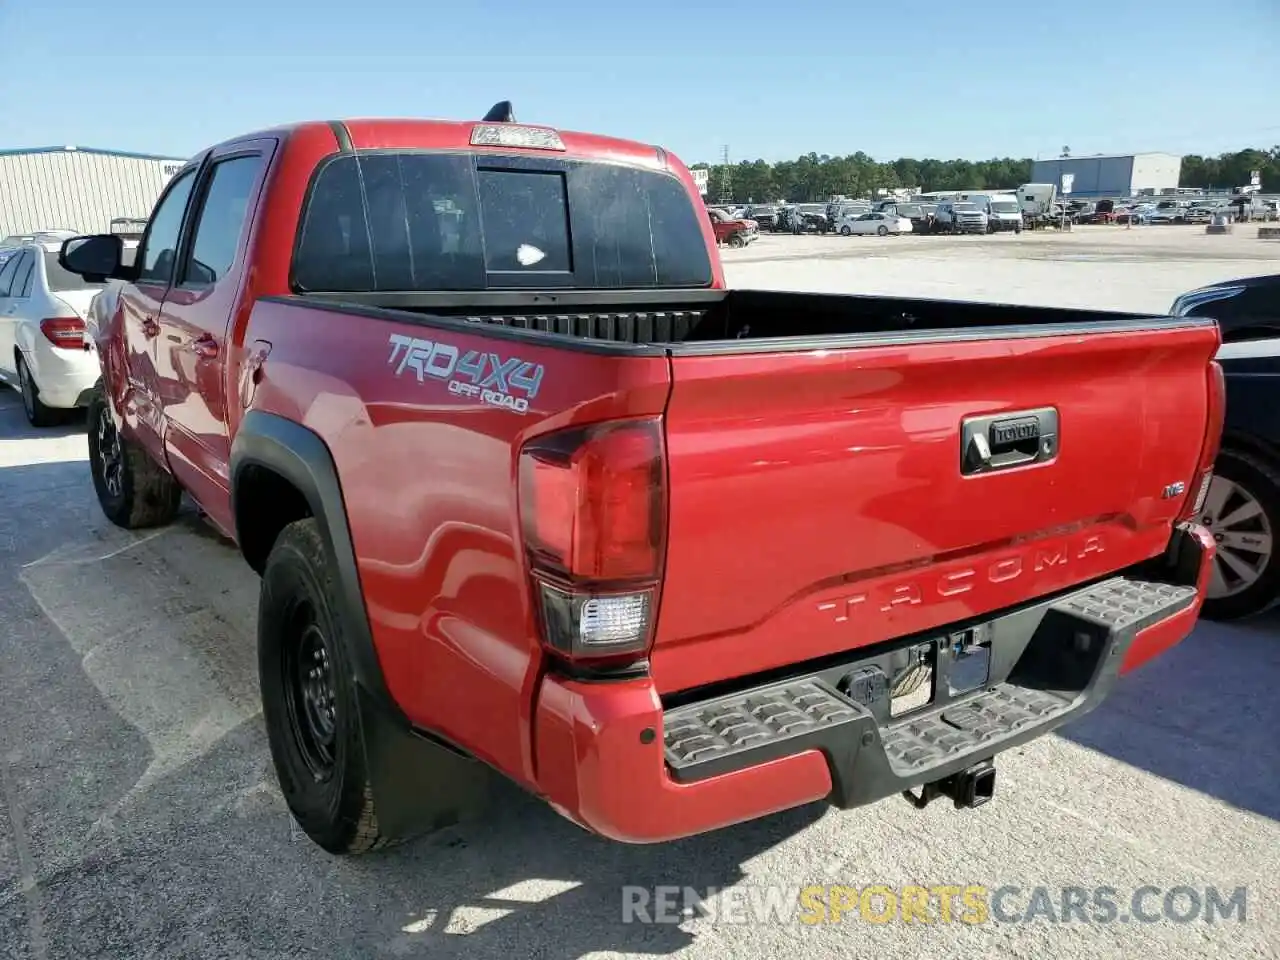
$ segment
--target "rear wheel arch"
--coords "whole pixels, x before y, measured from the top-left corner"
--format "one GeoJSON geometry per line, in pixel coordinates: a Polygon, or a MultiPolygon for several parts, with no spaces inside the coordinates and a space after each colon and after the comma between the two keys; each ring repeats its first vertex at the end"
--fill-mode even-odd
{"type": "MultiPolygon", "coordinates": [[[[378,836],[400,840],[459,820],[483,808],[489,789],[488,769],[461,749],[413,725],[389,692],[376,650],[362,590],[338,472],[327,445],[314,431],[286,418],[260,411],[249,411],[236,434],[231,453],[232,507],[237,539],[250,562],[264,565],[281,530],[302,517],[281,518],[260,498],[283,495],[296,511],[303,503],[313,520],[332,566],[334,588],[329,606],[341,622],[342,649],[354,683],[367,787],[376,801],[378,836]],[[256,556],[265,540],[267,554],[256,556]],[[254,524],[264,525],[255,534],[254,524]]],[[[363,848],[363,842],[351,845],[350,853],[363,848]]]]}
{"type": "Polygon", "coordinates": [[[278,534],[290,523],[308,516],[315,518],[330,554],[336,572],[346,636],[350,639],[349,657],[358,684],[399,719],[404,718],[387,689],[376,652],[359,577],[356,557],[337,468],[325,442],[313,430],[286,418],[259,410],[246,413],[233,441],[230,464],[232,513],[237,543],[250,566],[261,574],[278,534]]]}

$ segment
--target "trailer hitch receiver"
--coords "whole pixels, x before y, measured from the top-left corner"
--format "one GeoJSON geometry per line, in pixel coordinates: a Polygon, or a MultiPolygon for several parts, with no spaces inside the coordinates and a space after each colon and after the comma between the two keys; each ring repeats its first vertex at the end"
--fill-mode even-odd
{"type": "Polygon", "coordinates": [[[902,794],[916,809],[922,809],[939,796],[949,796],[957,809],[969,809],[981,806],[993,798],[995,786],[995,769],[993,760],[985,760],[951,776],[923,785],[918,796],[907,790],[902,794]]]}

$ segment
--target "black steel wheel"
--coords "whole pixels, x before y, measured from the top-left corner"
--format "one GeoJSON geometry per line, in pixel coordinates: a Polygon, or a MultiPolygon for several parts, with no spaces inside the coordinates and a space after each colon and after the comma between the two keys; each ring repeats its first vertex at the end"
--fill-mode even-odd
{"type": "Polygon", "coordinates": [[[347,653],[333,562],[316,520],[308,518],[288,525],[278,536],[263,570],[258,619],[258,652],[261,695],[270,751],[283,796],[294,819],[313,842],[334,854],[360,854],[386,846],[393,839],[381,833],[368,768],[355,679],[347,653]]]}
{"type": "Polygon", "coordinates": [[[298,745],[301,758],[318,782],[333,776],[336,753],[336,702],[332,676],[333,668],[324,631],[312,606],[305,602],[295,608],[281,647],[285,699],[288,711],[291,733],[298,745]]]}

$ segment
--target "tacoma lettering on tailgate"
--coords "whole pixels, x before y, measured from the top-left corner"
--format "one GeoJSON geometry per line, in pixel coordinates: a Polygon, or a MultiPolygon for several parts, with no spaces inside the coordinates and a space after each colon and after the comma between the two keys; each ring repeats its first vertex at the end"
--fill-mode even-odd
{"type": "Polygon", "coordinates": [[[1091,535],[1051,547],[1038,547],[1016,555],[1002,557],[982,565],[928,571],[910,580],[891,582],[838,600],[821,602],[816,606],[819,612],[832,616],[836,623],[848,622],[859,608],[887,612],[899,606],[912,606],[948,599],[981,588],[987,584],[998,584],[1030,574],[1034,575],[1104,551],[1105,547],[1102,536],[1091,535]]]}
{"type": "Polygon", "coordinates": [[[523,414],[528,411],[530,401],[536,397],[544,374],[544,366],[514,357],[502,358],[498,354],[472,350],[462,355],[457,347],[451,344],[398,334],[391,334],[389,340],[391,351],[387,364],[397,363],[395,375],[400,376],[410,369],[421,384],[430,379],[447,383],[448,393],[523,414]]]}

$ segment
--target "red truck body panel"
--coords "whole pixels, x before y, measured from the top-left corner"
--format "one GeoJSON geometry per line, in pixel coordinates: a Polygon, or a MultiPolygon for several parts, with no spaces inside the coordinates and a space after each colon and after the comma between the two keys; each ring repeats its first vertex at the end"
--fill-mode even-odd
{"type": "Polygon", "coordinates": [[[670,692],[919,632],[1011,605],[1133,564],[1163,551],[1180,501],[1161,499],[1164,486],[1181,478],[1197,458],[1206,428],[1207,386],[1203,373],[1218,344],[1214,330],[975,341],[738,357],[675,357],[673,394],[666,418],[672,496],[667,575],[652,671],[660,691],[670,692]],[[960,476],[956,425],[967,416],[1024,410],[1054,405],[1062,421],[1057,461],[973,478],[960,476]]]}
{"type": "Polygon", "coordinates": [[[518,448],[531,436],[577,423],[662,412],[670,390],[666,358],[619,359],[599,354],[567,353],[550,345],[508,344],[452,331],[438,336],[463,351],[473,348],[546,364],[549,372],[526,417],[449,395],[439,383],[388,373],[390,336],[434,337],[431,328],[371,320],[353,328],[347,315],[266,301],[254,309],[251,335],[275,343],[256,395],[255,405],[293,419],[324,437],[340,474],[363,590],[379,658],[392,696],[412,721],[459,743],[510,774],[532,782],[531,709],[542,662],[520,541],[514,478],[518,448]]]}
{"type": "MultiPolygon", "coordinates": [[[[333,461],[355,568],[377,667],[396,712],[415,728],[499,769],[586,827],[619,840],[646,842],[688,835],[844,791],[829,757],[814,748],[683,783],[663,760],[664,718],[681,695],[859,651],[873,651],[954,623],[995,615],[1160,558],[1183,526],[1214,425],[1210,360],[1218,346],[1217,330],[1199,321],[1120,333],[1056,333],[1044,328],[846,345],[781,343],[772,349],[590,342],[345,303],[338,297],[293,296],[290,280],[296,236],[311,175],[341,147],[472,153],[472,122],[358,120],[266,131],[220,145],[191,162],[253,154],[264,158],[234,265],[203,291],[130,285],[97,336],[106,389],[122,431],[173,473],[218,527],[245,546],[233,499],[235,439],[250,415],[265,412],[311,431],[333,461]],[[588,678],[549,649],[522,520],[520,457],[528,441],[576,426],[645,416],[661,423],[664,550],[652,643],[631,674],[588,678]],[[1050,462],[962,477],[956,426],[967,417],[1003,415],[1049,406],[1060,416],[1060,446],[1050,462]],[[450,388],[403,359],[410,348],[435,344],[542,367],[541,387],[519,414],[450,388]]],[[[686,189],[711,260],[712,289],[725,287],[714,232],[687,168],[657,147],[563,131],[564,156],[670,171],[686,189]]],[[[1199,610],[1214,546],[1201,529],[1189,528],[1198,553],[1181,575],[1199,590],[1166,618],[1137,627],[1122,662],[1130,670],[1184,637],[1199,610]]]]}

